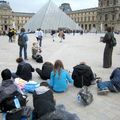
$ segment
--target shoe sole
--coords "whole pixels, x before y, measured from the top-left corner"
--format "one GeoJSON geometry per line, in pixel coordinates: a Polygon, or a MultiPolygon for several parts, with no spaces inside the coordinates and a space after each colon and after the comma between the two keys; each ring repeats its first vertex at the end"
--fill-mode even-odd
{"type": "Polygon", "coordinates": [[[98,90],[97,94],[100,95],[106,95],[111,91],[107,90],[98,90]]]}

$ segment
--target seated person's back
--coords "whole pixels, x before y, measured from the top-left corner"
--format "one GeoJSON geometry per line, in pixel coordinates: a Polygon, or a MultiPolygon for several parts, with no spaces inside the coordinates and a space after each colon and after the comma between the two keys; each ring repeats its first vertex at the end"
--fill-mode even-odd
{"type": "Polygon", "coordinates": [[[92,71],[90,67],[83,62],[79,63],[81,64],[75,66],[72,74],[72,77],[74,81],[74,86],[79,87],[81,88],[83,85],[88,86],[92,84],[90,83],[94,80],[94,76],[92,71]]]}
{"type": "Polygon", "coordinates": [[[2,85],[0,87],[0,108],[2,112],[5,112],[13,109],[16,108],[16,103],[14,102],[15,96],[16,96],[20,103],[20,106],[22,106],[26,105],[26,98],[23,98],[22,94],[20,93],[18,87],[14,84],[14,80],[10,78],[12,77],[12,75],[9,69],[6,69],[2,71],[1,75],[3,80],[2,81],[2,85]]]}
{"type": "Polygon", "coordinates": [[[39,85],[41,86],[35,90],[33,94],[33,99],[34,113],[37,119],[38,118],[39,118],[47,113],[53,112],[55,109],[55,103],[53,95],[53,93],[48,87],[47,83],[43,82],[39,85]]]}
{"type": "Polygon", "coordinates": [[[73,81],[70,75],[69,74],[64,68],[63,64],[61,60],[56,60],[54,64],[54,68],[52,72],[51,71],[50,81],[48,81],[49,84],[55,92],[65,92],[66,91],[68,87],[68,83],[74,84],[73,83],[73,81]]]}
{"type": "Polygon", "coordinates": [[[17,68],[16,75],[24,80],[28,81],[32,79],[32,72],[34,72],[34,68],[28,63],[25,62],[25,60],[24,62],[22,58],[18,58],[16,61],[18,62],[16,63],[19,63],[17,68]]]}
{"type": "Polygon", "coordinates": [[[42,67],[42,70],[41,70],[38,68],[36,68],[36,72],[40,75],[40,77],[44,80],[50,79],[50,75],[53,69],[53,64],[50,62],[45,62],[42,67]]]}

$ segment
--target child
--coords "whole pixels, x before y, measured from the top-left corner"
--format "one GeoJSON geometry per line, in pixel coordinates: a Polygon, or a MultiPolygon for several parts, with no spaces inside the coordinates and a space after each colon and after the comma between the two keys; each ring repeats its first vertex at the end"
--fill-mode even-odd
{"type": "Polygon", "coordinates": [[[42,51],[39,46],[37,42],[34,42],[32,48],[32,58],[35,59],[36,59],[37,54],[40,54],[42,51]]]}
{"type": "Polygon", "coordinates": [[[50,81],[48,81],[48,82],[50,86],[53,90],[54,91],[59,93],[64,92],[66,91],[68,87],[68,83],[69,83],[73,84],[73,80],[68,72],[68,71],[65,70],[63,64],[61,60],[56,60],[54,64],[54,67],[52,73],[51,71],[50,81]]]}

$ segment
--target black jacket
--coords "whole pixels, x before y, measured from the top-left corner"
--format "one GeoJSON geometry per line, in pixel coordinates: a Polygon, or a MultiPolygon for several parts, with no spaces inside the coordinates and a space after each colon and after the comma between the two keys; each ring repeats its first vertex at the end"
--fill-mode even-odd
{"type": "Polygon", "coordinates": [[[78,64],[80,65],[75,66],[72,74],[72,77],[74,81],[74,86],[79,87],[81,88],[83,85],[87,86],[91,85],[91,81],[95,80],[94,79],[94,76],[92,71],[90,67],[88,65],[82,64],[78,64]]]}
{"type": "Polygon", "coordinates": [[[53,69],[53,65],[51,64],[44,63],[42,67],[42,78],[44,78],[44,80],[50,79],[50,75],[53,69]]]}
{"type": "Polygon", "coordinates": [[[48,90],[46,91],[42,93],[42,92],[41,90],[41,94],[37,94],[35,90],[33,93],[33,100],[34,112],[37,118],[40,118],[42,116],[55,110],[55,103],[52,91],[50,90],[48,90]]]}
{"type": "Polygon", "coordinates": [[[17,68],[16,75],[25,80],[28,81],[31,79],[32,79],[32,72],[34,72],[34,68],[28,63],[23,62],[19,63],[19,64],[17,68]]]}

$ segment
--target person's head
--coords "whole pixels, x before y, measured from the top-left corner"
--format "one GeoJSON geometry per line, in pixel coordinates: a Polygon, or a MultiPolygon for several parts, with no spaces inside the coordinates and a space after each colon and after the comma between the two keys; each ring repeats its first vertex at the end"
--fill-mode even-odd
{"type": "Polygon", "coordinates": [[[22,32],[25,32],[25,29],[23,28],[22,27],[20,31],[22,32]]]}
{"type": "Polygon", "coordinates": [[[83,65],[87,64],[83,61],[81,62],[79,63],[83,65]]]}
{"type": "Polygon", "coordinates": [[[111,27],[107,27],[106,31],[107,29],[107,32],[112,32],[112,28],[111,27]]]}
{"type": "Polygon", "coordinates": [[[40,86],[44,86],[49,88],[49,84],[46,82],[42,82],[41,81],[40,86]]]}
{"type": "Polygon", "coordinates": [[[23,62],[23,58],[19,57],[21,58],[17,58],[16,61],[18,63],[19,63],[23,62]]]}
{"type": "Polygon", "coordinates": [[[12,75],[10,70],[9,69],[5,69],[1,72],[1,76],[3,80],[7,80],[11,79],[12,75]]]}
{"type": "Polygon", "coordinates": [[[33,46],[36,46],[37,44],[37,42],[33,42],[33,46]]]}
{"type": "Polygon", "coordinates": [[[54,64],[54,73],[55,75],[57,70],[59,75],[60,75],[60,70],[63,69],[64,69],[64,68],[63,64],[61,60],[56,60],[54,64]]]}
{"type": "Polygon", "coordinates": [[[47,61],[43,64],[46,64],[50,66],[52,66],[54,65],[50,62],[47,61]]]}

